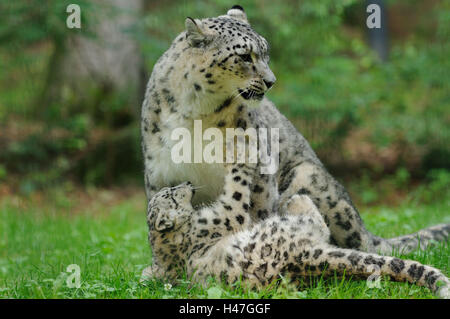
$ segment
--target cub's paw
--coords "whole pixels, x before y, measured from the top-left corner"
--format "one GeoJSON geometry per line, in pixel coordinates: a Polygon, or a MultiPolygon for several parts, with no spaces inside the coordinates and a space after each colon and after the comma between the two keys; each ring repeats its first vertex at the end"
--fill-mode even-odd
{"type": "Polygon", "coordinates": [[[441,287],[438,292],[438,297],[442,299],[450,299],[450,288],[447,284],[446,286],[441,287]]]}

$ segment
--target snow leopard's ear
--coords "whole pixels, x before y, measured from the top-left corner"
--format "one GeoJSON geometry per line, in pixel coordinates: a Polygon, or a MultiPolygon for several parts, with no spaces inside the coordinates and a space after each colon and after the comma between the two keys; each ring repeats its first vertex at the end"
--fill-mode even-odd
{"type": "Polygon", "coordinates": [[[196,47],[198,47],[208,42],[208,37],[204,32],[201,27],[202,27],[202,24],[200,20],[195,20],[191,17],[187,17],[185,21],[186,35],[186,37],[191,46],[196,47]]]}
{"type": "Polygon", "coordinates": [[[227,15],[231,17],[246,23],[249,23],[245,12],[243,8],[239,5],[234,5],[227,13],[227,15]]]}

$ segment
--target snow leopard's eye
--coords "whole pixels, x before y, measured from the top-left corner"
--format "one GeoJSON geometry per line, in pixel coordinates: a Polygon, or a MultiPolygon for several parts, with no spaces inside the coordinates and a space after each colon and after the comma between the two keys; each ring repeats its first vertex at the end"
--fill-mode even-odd
{"type": "Polygon", "coordinates": [[[240,58],[245,62],[247,62],[252,63],[252,61],[253,63],[252,58],[250,54],[242,54],[244,55],[239,55],[240,58]]]}

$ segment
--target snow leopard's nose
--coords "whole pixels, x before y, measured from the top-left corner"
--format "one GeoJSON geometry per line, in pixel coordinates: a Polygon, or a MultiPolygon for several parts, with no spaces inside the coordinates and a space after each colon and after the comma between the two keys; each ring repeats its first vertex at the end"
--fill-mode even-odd
{"type": "Polygon", "coordinates": [[[269,67],[266,64],[266,67],[263,73],[262,79],[268,91],[271,87],[272,87],[276,80],[276,78],[275,76],[269,67]]]}
{"type": "Polygon", "coordinates": [[[273,86],[274,82],[274,81],[267,80],[263,80],[263,81],[265,84],[267,88],[268,89],[269,89],[273,86]]]}

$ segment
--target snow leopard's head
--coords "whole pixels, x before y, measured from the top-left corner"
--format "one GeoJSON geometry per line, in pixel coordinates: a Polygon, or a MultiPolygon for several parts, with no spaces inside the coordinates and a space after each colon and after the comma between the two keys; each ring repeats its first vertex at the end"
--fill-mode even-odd
{"type": "Polygon", "coordinates": [[[191,202],[192,197],[195,191],[191,182],[186,182],[174,187],[166,187],[162,189],[156,194],[152,198],[149,203],[147,219],[151,230],[153,229],[159,232],[173,231],[178,230],[181,226],[187,222],[192,214],[193,210],[191,202]]]}
{"type": "Polygon", "coordinates": [[[181,34],[172,45],[176,48],[180,47],[180,56],[181,62],[174,68],[180,70],[179,76],[181,85],[187,93],[188,99],[207,102],[204,110],[199,110],[200,115],[219,110],[221,106],[237,99],[242,103],[255,104],[263,98],[265,93],[272,87],[276,79],[269,66],[269,47],[268,42],[251,28],[243,8],[239,6],[234,6],[224,15],[213,18],[200,19],[186,18],[185,23],[186,31],[181,34]],[[185,44],[178,47],[178,42],[185,44]]]}

